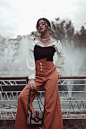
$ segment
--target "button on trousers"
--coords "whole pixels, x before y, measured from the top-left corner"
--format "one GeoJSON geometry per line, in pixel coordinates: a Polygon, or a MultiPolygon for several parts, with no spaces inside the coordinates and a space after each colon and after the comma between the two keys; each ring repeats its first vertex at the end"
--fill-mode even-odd
{"type": "MultiPolygon", "coordinates": [[[[45,93],[44,112],[44,116],[42,129],[63,129],[63,123],[61,109],[59,93],[58,88],[58,74],[56,70],[56,68],[52,61],[47,61],[46,57],[45,59],[43,59],[36,61],[36,77],[35,81],[36,85],[36,90],[31,91],[31,98],[30,109],[33,110],[34,110],[32,103],[37,93],[42,87],[44,84],[45,86],[45,93]]],[[[15,124],[14,129],[39,129],[39,127],[31,127],[27,125],[28,108],[29,92],[29,81],[28,83],[25,87],[21,92],[18,98],[18,107],[17,111],[15,124]]]]}

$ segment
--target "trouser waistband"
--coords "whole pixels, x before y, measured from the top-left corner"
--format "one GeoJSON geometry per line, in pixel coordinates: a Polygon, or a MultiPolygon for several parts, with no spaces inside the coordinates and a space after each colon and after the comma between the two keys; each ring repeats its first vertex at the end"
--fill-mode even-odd
{"type": "Polygon", "coordinates": [[[47,58],[43,58],[45,59],[37,60],[36,63],[36,75],[45,75],[47,72],[52,70],[56,68],[54,64],[53,65],[53,61],[47,61],[47,58]]]}

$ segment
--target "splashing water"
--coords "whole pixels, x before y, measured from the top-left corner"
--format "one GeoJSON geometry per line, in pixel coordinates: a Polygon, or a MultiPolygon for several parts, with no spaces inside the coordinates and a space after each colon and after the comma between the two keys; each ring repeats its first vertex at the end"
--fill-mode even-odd
{"type": "MultiPolygon", "coordinates": [[[[77,47],[76,49],[73,43],[72,46],[71,46],[67,44],[67,46],[64,45],[63,48],[64,46],[65,63],[64,70],[65,75],[70,76],[74,76],[85,75],[86,73],[86,56],[85,58],[86,52],[86,48],[84,47],[77,47]]],[[[71,85],[69,86],[68,84],[67,88],[69,92],[68,93],[67,97],[70,98],[72,97],[72,92],[73,86],[71,85]]],[[[72,82],[71,81],[72,85],[74,82],[75,81],[71,80],[72,82]]]]}
{"type": "Polygon", "coordinates": [[[22,39],[18,41],[19,40],[12,41],[14,40],[6,42],[6,46],[5,46],[3,55],[1,56],[0,57],[0,75],[3,76],[26,76],[28,75],[27,64],[26,60],[27,60],[28,51],[30,39],[27,37],[23,37],[22,39]]]}

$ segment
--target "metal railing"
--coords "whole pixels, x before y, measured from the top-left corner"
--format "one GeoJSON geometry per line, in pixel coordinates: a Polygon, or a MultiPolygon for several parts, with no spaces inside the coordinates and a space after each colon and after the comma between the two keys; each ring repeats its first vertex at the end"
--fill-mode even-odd
{"type": "MultiPolygon", "coordinates": [[[[66,77],[61,77],[58,81],[59,92],[61,103],[61,107],[63,119],[86,119],[86,76],[69,76],[71,77],[64,76],[66,77]]],[[[27,77],[0,77],[0,120],[14,120],[16,118],[17,104],[17,100],[20,93],[23,88],[24,88],[27,83],[27,77]]],[[[43,89],[39,91],[39,94],[43,103],[44,103],[44,87],[43,89]]],[[[37,104],[38,106],[36,97],[33,103],[33,105],[35,108],[39,108],[37,106],[37,104]]]]}

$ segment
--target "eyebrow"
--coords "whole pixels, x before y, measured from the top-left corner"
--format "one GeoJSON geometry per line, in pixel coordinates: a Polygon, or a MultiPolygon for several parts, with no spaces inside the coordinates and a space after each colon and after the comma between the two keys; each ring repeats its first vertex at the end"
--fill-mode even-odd
{"type": "MultiPolygon", "coordinates": [[[[43,20],[41,23],[45,23],[43,20]]],[[[40,24],[39,22],[38,24],[40,24]]]]}

